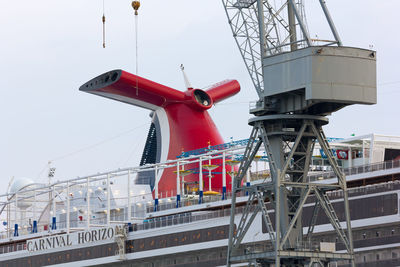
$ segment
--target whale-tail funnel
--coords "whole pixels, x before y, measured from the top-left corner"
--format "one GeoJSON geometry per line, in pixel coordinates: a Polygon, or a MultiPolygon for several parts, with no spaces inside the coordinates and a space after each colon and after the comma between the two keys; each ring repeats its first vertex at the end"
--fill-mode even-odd
{"type": "MultiPolygon", "coordinates": [[[[113,70],[99,76],[82,85],[79,90],[98,95],[148,109],[152,111],[152,121],[141,160],[140,165],[162,162],[175,159],[184,151],[188,151],[223,143],[223,139],[207,111],[216,103],[234,95],[240,91],[240,84],[235,80],[225,80],[203,90],[190,88],[183,92],[157,83],[121,70],[113,70]]],[[[171,196],[176,194],[176,176],[171,169],[160,170],[157,176],[159,183],[159,192],[164,192],[163,196],[171,196]]],[[[154,171],[138,173],[137,184],[149,184],[153,190],[156,179],[154,171]]],[[[222,175],[218,174],[213,178],[212,189],[216,191],[222,191],[222,175]]],[[[192,174],[185,177],[186,182],[198,182],[198,174],[192,174]]],[[[188,168],[199,169],[195,164],[188,164],[188,168]]],[[[204,186],[208,186],[208,179],[204,179],[204,186]]],[[[221,167],[214,171],[221,174],[221,167]]],[[[216,159],[212,164],[219,164],[216,159]]],[[[228,176],[226,184],[230,183],[228,176]]]]}

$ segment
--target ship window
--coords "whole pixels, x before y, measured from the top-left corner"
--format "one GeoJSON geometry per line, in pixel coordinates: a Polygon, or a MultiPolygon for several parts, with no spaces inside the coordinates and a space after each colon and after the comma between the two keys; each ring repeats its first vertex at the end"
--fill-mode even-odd
{"type": "Polygon", "coordinates": [[[363,256],[363,262],[366,262],[366,256],[363,256]]]}
{"type": "Polygon", "coordinates": [[[380,259],[380,255],[378,254],[376,254],[376,260],[379,260],[380,259]]]}
{"type": "Polygon", "coordinates": [[[397,257],[397,253],[396,252],[392,252],[392,259],[398,258],[397,257]]]}

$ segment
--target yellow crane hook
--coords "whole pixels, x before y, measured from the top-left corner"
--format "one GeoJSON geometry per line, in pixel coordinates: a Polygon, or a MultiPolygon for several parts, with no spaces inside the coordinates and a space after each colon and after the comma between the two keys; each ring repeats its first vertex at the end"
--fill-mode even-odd
{"type": "Polygon", "coordinates": [[[135,11],[135,15],[138,15],[138,10],[140,6],[140,1],[132,1],[132,6],[135,11]]]}

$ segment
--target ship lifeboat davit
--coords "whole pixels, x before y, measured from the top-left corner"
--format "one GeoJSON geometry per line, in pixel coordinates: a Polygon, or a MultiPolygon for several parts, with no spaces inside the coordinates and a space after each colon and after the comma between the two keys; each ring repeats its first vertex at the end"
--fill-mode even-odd
{"type": "MultiPolygon", "coordinates": [[[[137,106],[151,110],[152,121],[143,153],[140,165],[164,162],[168,160],[175,160],[183,151],[188,151],[206,147],[210,145],[216,145],[224,142],[216,126],[207,111],[212,105],[236,94],[240,91],[240,84],[235,80],[225,80],[203,90],[190,88],[183,92],[121,70],[113,70],[97,77],[82,85],[79,90],[137,106]]],[[[172,169],[164,169],[158,176],[159,192],[169,196],[176,194],[176,175],[172,169]]],[[[153,191],[155,183],[154,171],[138,173],[137,184],[149,184],[153,191]]],[[[212,190],[222,192],[222,174],[215,174],[212,180],[212,190]]],[[[195,173],[185,176],[185,182],[197,182],[199,175],[195,173]]],[[[198,174],[199,166],[187,166],[196,170],[198,174]]],[[[208,179],[204,179],[204,186],[208,189],[208,179]]],[[[221,173],[223,168],[219,167],[214,173],[221,173]]],[[[231,183],[227,174],[227,186],[231,183]]],[[[211,163],[220,165],[220,161],[211,163]]]]}

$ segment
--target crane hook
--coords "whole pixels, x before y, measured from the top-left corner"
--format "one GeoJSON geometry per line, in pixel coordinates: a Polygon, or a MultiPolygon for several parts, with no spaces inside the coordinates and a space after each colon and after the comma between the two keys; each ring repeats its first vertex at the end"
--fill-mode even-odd
{"type": "Polygon", "coordinates": [[[138,15],[138,10],[140,6],[140,1],[132,1],[132,6],[135,11],[135,15],[138,15]]]}

